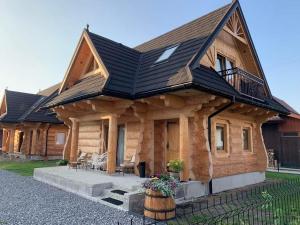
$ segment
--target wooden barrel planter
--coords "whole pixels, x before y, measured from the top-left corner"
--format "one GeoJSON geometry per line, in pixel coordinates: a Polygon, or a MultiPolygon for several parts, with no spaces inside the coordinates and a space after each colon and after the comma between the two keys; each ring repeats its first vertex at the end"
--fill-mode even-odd
{"type": "Polygon", "coordinates": [[[144,215],[147,217],[157,220],[166,220],[171,219],[175,217],[175,209],[176,205],[174,199],[171,197],[167,197],[163,196],[161,192],[153,191],[149,189],[147,189],[145,194],[144,211],[144,215]]]}

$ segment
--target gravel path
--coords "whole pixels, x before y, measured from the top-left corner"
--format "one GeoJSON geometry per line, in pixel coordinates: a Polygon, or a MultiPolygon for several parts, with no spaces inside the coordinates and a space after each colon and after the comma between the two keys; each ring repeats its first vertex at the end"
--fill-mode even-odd
{"type": "MultiPolygon", "coordinates": [[[[31,224],[37,225],[41,224],[46,225],[56,225],[60,224],[69,225],[96,225],[117,224],[119,220],[121,225],[130,224],[130,220],[133,216],[125,212],[102,205],[85,199],[78,196],[58,189],[43,183],[36,181],[31,177],[23,177],[10,172],[0,170],[0,225],[24,225],[31,224]]],[[[140,218],[134,218],[134,225],[138,224],[142,224],[140,218]]]]}

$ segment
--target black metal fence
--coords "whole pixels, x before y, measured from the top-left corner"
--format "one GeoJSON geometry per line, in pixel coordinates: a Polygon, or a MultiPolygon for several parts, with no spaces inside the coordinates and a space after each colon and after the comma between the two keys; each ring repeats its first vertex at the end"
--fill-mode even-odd
{"type": "Polygon", "coordinates": [[[134,218],[127,224],[142,224],[146,225],[157,224],[180,225],[300,225],[300,180],[296,180],[267,183],[243,190],[225,193],[214,196],[209,196],[204,199],[202,199],[181,205],[178,205],[176,209],[176,218],[163,222],[156,221],[146,218],[134,218]]]}
{"type": "Polygon", "coordinates": [[[264,89],[264,85],[265,85],[263,80],[257,76],[251,74],[239,68],[234,68],[230,69],[219,71],[219,74],[230,84],[238,91],[242,94],[255,98],[262,100],[264,100],[266,96],[264,89]]]}

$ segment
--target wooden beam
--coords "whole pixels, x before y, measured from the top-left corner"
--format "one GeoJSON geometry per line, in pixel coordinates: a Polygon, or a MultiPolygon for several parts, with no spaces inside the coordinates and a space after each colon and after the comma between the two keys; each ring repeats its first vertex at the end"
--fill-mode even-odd
{"type": "Polygon", "coordinates": [[[86,103],[91,105],[93,111],[96,112],[112,112],[110,111],[114,110],[114,102],[105,101],[97,100],[86,100],[86,103]]]}
{"type": "Polygon", "coordinates": [[[76,162],[77,160],[78,145],[79,129],[79,121],[75,118],[70,118],[70,119],[72,122],[72,131],[71,138],[70,155],[70,161],[72,162],[76,162]]]}
{"type": "Polygon", "coordinates": [[[7,130],[5,129],[3,129],[2,144],[2,151],[5,152],[7,151],[7,147],[6,142],[9,135],[8,134],[7,130]]]}
{"type": "Polygon", "coordinates": [[[36,151],[37,139],[37,128],[34,128],[32,134],[31,150],[31,154],[36,155],[36,151]]]}
{"type": "Polygon", "coordinates": [[[247,40],[237,35],[231,31],[228,27],[224,26],[223,30],[224,28],[224,32],[225,31],[232,35],[234,37],[241,42],[246,45],[248,45],[248,44],[247,40]]]}
{"type": "Polygon", "coordinates": [[[140,102],[144,103],[148,103],[146,104],[156,107],[161,108],[165,107],[164,101],[158,98],[148,98],[146,99],[141,99],[140,102]]]}
{"type": "Polygon", "coordinates": [[[14,151],[14,141],[15,133],[15,129],[10,129],[9,134],[9,153],[13,153],[14,151]]]}
{"type": "Polygon", "coordinates": [[[108,141],[108,151],[107,168],[107,172],[108,174],[112,174],[115,173],[116,167],[116,160],[117,142],[118,131],[117,126],[117,116],[115,115],[111,115],[109,119],[108,141]]]}
{"type": "Polygon", "coordinates": [[[180,160],[182,160],[184,163],[184,168],[181,174],[181,180],[186,181],[190,180],[189,179],[189,171],[190,155],[189,148],[190,150],[189,135],[189,131],[188,118],[186,115],[182,114],[180,114],[179,121],[179,132],[180,138],[179,142],[180,142],[179,146],[180,160]]]}
{"type": "Polygon", "coordinates": [[[185,106],[185,102],[183,98],[178,96],[172,95],[163,95],[159,97],[162,99],[163,99],[166,107],[179,108],[181,108],[185,106]]]}

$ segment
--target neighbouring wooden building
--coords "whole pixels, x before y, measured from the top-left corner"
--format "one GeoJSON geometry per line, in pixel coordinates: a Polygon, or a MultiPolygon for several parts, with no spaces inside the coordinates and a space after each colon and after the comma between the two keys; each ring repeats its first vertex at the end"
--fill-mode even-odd
{"type": "Polygon", "coordinates": [[[7,90],[6,89],[0,106],[0,126],[3,130],[2,141],[2,152],[17,157],[35,159],[40,159],[46,157],[50,159],[58,158],[62,158],[62,155],[65,142],[65,137],[67,133],[67,128],[61,121],[57,119],[54,113],[46,109],[42,109],[42,106],[51,100],[57,95],[58,85],[56,85],[36,94],[31,94],[7,90]]]}
{"type": "Polygon", "coordinates": [[[108,152],[108,160],[107,173],[113,174],[124,159],[129,160],[135,155],[135,165],[145,161],[147,175],[165,172],[167,163],[174,158],[184,161],[184,169],[180,176],[183,181],[194,180],[201,181],[204,189],[216,192],[253,183],[263,181],[267,163],[267,155],[261,132],[261,125],[269,118],[279,113],[284,114],[289,113],[283,106],[273,99],[247,27],[239,2],[236,1],[134,48],[131,48],[93,33],[88,30],[84,30],[61,85],[58,96],[48,103],[47,107],[52,108],[70,129],[64,151],[64,156],[72,162],[76,161],[78,152],[99,153],[108,152]]]}
{"type": "Polygon", "coordinates": [[[269,119],[262,127],[263,135],[266,148],[275,155],[274,159],[278,161],[283,167],[287,167],[300,168],[300,114],[293,108],[284,101],[278,98],[274,97],[275,100],[289,110],[290,114],[288,115],[282,115],[280,114],[269,119]]]}

